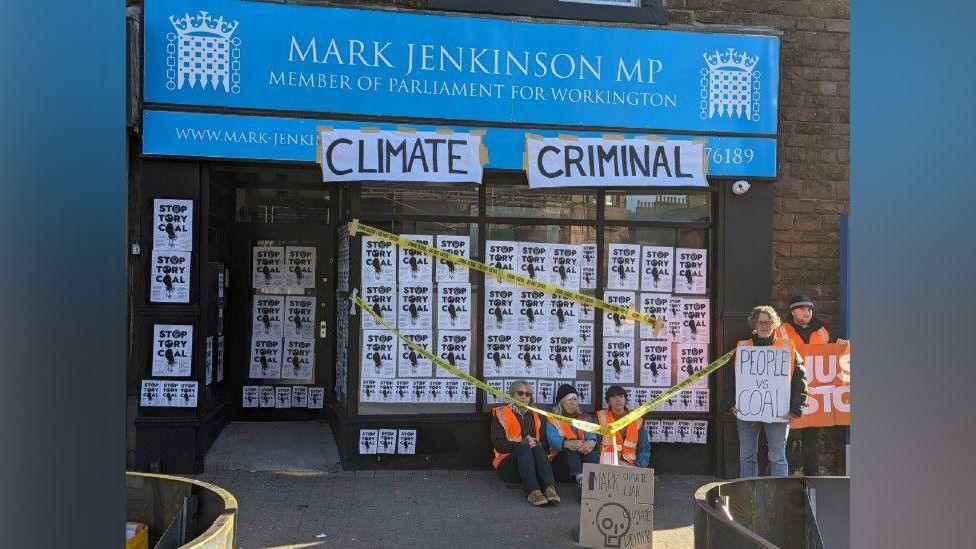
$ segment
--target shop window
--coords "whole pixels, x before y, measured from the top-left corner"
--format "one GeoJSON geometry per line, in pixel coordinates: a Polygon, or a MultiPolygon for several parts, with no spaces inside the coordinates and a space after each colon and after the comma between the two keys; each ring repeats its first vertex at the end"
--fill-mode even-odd
{"type": "Polygon", "coordinates": [[[385,186],[363,186],[359,192],[359,198],[355,203],[358,210],[363,216],[376,215],[388,216],[393,215],[428,215],[474,217],[478,217],[479,192],[477,186],[460,187],[456,185],[445,186],[429,185],[406,187],[385,186]]]}
{"type": "Polygon", "coordinates": [[[605,195],[605,219],[613,221],[653,221],[676,222],[709,222],[711,214],[710,193],[676,194],[632,194],[614,191],[608,191],[605,195]]]}
{"type": "Polygon", "coordinates": [[[552,189],[543,189],[531,190],[524,186],[506,185],[492,185],[486,188],[487,198],[487,215],[501,217],[569,219],[594,220],[596,215],[596,194],[584,192],[563,192],[552,189]]]}
{"type": "Polygon", "coordinates": [[[236,222],[274,224],[325,224],[329,222],[330,207],[328,191],[266,188],[237,187],[235,195],[235,218],[236,222]]]}

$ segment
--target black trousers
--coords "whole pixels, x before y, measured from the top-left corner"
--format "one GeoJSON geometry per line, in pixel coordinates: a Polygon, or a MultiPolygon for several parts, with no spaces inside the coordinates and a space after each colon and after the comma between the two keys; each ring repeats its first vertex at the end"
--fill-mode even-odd
{"type": "Polygon", "coordinates": [[[552,468],[554,476],[559,482],[572,482],[574,475],[582,473],[583,463],[598,463],[600,455],[600,446],[598,443],[591,452],[584,455],[577,452],[565,449],[557,454],[552,463],[552,468]]]}
{"type": "Polygon", "coordinates": [[[537,444],[534,448],[525,443],[519,443],[517,450],[505,457],[499,464],[497,471],[500,478],[507,482],[521,482],[526,495],[535,490],[541,490],[548,486],[554,486],[555,482],[548,458],[542,448],[541,444],[537,444]]]}

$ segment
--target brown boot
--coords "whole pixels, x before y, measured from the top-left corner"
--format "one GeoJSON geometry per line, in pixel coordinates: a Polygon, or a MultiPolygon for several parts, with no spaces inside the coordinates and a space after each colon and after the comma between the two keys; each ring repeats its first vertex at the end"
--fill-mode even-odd
{"type": "Polygon", "coordinates": [[[561,501],[561,500],[554,486],[548,486],[545,490],[545,497],[550,504],[558,505],[561,501]]]}
{"type": "Polygon", "coordinates": [[[550,501],[538,490],[534,490],[528,494],[527,499],[533,506],[541,506],[545,505],[550,501]]]}

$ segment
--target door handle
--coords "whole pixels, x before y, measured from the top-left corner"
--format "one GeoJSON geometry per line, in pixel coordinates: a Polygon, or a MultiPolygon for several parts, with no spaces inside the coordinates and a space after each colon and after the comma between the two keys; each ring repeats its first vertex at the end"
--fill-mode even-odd
{"type": "Polygon", "coordinates": [[[327,322],[325,321],[320,321],[319,326],[319,337],[324,340],[327,336],[327,322]]]}

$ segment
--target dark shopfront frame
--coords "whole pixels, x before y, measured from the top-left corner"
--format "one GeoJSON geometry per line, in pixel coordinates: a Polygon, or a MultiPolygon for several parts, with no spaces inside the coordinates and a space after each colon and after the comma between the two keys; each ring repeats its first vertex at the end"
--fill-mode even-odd
{"type": "MultiPolygon", "coordinates": [[[[354,219],[400,232],[400,226],[426,222],[477,224],[479,245],[473,258],[482,262],[489,225],[539,226],[590,226],[597,230],[598,291],[605,286],[604,248],[606,227],[652,227],[704,229],[710,253],[707,296],[711,299],[713,337],[708,349],[711,360],[722,354],[745,334],[745,318],[753,305],[769,302],[771,283],[771,256],[768,244],[772,235],[772,183],[757,181],[747,195],[733,196],[730,182],[715,179],[708,190],[664,187],[588,189],[571,189],[597,198],[595,220],[488,216],[488,190],[495,185],[525,185],[525,172],[487,171],[483,184],[478,186],[478,216],[449,216],[376,213],[358,210],[357,185],[346,185],[341,223],[354,219]],[[615,191],[636,194],[692,194],[705,192],[711,194],[710,222],[630,221],[604,219],[606,194],[615,191]]],[[[485,393],[478,390],[474,413],[360,415],[358,402],[360,377],[358,316],[350,322],[348,345],[348,369],[347,402],[339,406],[331,399],[333,426],[344,466],[351,469],[486,468],[490,465],[489,413],[484,411],[485,393]],[[417,454],[404,456],[394,454],[358,455],[358,433],[360,429],[417,429],[417,454]]],[[[733,384],[728,368],[710,376],[710,413],[665,412],[654,415],[660,418],[707,419],[710,423],[708,445],[654,444],[652,466],[664,472],[728,475],[736,473],[737,445],[732,417],[722,411],[729,409],[733,384]]],[[[359,239],[350,241],[350,288],[358,286],[359,239]]],[[[484,335],[479,328],[474,345],[472,371],[481,378],[484,335]]],[[[602,323],[595,318],[594,343],[595,364],[602,353],[602,323]]],[[[603,389],[602,378],[594,367],[593,404],[599,409],[603,389]]],[[[476,323],[483,325],[484,302],[479,297],[476,323]]],[[[484,276],[475,272],[472,279],[483,292],[484,276]]],[[[458,188],[431,184],[431,188],[458,188]]],[[[405,188],[417,188],[413,185],[396,185],[405,188]]]]}

